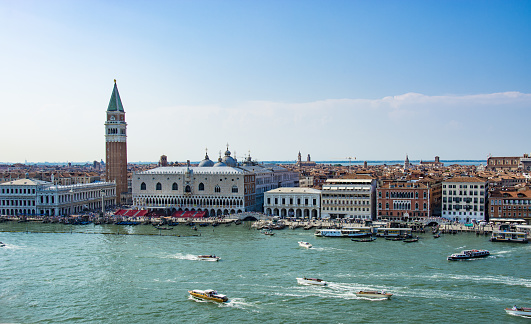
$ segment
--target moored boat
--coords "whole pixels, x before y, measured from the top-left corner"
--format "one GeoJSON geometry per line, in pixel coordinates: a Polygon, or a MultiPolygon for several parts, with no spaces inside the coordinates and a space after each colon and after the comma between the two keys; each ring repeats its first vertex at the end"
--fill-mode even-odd
{"type": "Polygon", "coordinates": [[[451,255],[447,257],[447,260],[453,261],[458,260],[462,260],[478,258],[486,257],[490,255],[490,252],[487,250],[464,250],[460,253],[456,253],[451,255]]]}
{"type": "Polygon", "coordinates": [[[197,256],[198,260],[205,261],[219,261],[220,259],[221,258],[214,255],[199,255],[197,256]]]}
{"type": "Polygon", "coordinates": [[[519,232],[499,231],[494,231],[491,236],[490,241],[495,242],[499,242],[520,243],[528,243],[527,233],[523,232],[519,232]]]}
{"type": "Polygon", "coordinates": [[[376,240],[376,238],[371,237],[369,238],[358,239],[352,238],[351,241],[360,242],[371,242],[376,240]]]}
{"type": "Polygon", "coordinates": [[[505,310],[508,314],[512,315],[519,316],[531,317],[531,308],[521,307],[514,306],[511,308],[505,308],[505,310]]]}
{"type": "Polygon", "coordinates": [[[356,293],[356,296],[360,297],[373,298],[386,299],[390,299],[393,294],[385,292],[386,291],[365,291],[363,290],[356,293]]]}
{"type": "Polygon", "coordinates": [[[220,294],[217,291],[213,290],[191,290],[187,292],[192,296],[203,300],[209,300],[219,302],[226,302],[228,301],[228,297],[226,295],[220,294]]]}
{"type": "Polygon", "coordinates": [[[300,241],[298,242],[299,246],[304,247],[310,249],[308,248],[312,248],[312,244],[311,244],[308,242],[300,241]]]}
{"type": "Polygon", "coordinates": [[[298,283],[300,284],[309,285],[315,285],[326,286],[327,284],[327,282],[321,279],[313,278],[308,278],[305,277],[301,278],[296,278],[298,283]]]}

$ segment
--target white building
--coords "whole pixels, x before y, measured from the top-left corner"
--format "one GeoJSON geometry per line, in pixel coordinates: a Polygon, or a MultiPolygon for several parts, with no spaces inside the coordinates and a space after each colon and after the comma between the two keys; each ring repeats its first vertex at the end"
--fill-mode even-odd
{"type": "Polygon", "coordinates": [[[319,190],[308,188],[287,188],[279,188],[271,190],[265,193],[264,198],[264,210],[266,214],[271,215],[285,217],[291,217],[311,219],[320,219],[321,215],[320,211],[321,205],[321,191],[319,190]]]}
{"type": "Polygon", "coordinates": [[[114,205],[116,196],[116,184],[113,182],[97,182],[84,184],[64,185],[54,185],[50,182],[31,179],[21,179],[0,184],[0,210],[1,214],[10,216],[25,215],[64,216],[83,212],[84,211],[96,211],[101,210],[102,202],[102,198],[105,206],[110,206],[114,205]]]}
{"type": "Polygon", "coordinates": [[[478,221],[485,220],[485,208],[487,193],[487,186],[485,181],[475,177],[455,177],[442,182],[442,217],[455,221],[465,223],[469,223],[474,219],[478,221]]]}
{"type": "Polygon", "coordinates": [[[225,155],[215,163],[206,155],[196,168],[189,165],[184,167],[159,167],[154,169],[133,174],[132,185],[133,204],[134,208],[164,211],[164,215],[172,215],[180,211],[188,211],[203,212],[207,216],[217,216],[250,211],[263,211],[263,192],[272,188],[288,186],[293,186],[299,178],[296,174],[284,168],[274,165],[259,165],[248,159],[242,166],[230,156],[230,151],[226,150],[225,155]]]}
{"type": "Polygon", "coordinates": [[[355,179],[327,179],[323,185],[321,193],[322,199],[322,204],[321,217],[334,219],[339,218],[346,218],[368,220],[374,220],[376,213],[375,209],[376,193],[376,180],[368,176],[360,175],[355,179]]]}

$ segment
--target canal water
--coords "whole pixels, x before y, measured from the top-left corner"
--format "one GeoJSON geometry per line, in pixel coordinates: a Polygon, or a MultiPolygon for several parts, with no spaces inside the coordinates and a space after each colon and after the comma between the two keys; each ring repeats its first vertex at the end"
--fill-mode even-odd
{"type": "Polygon", "coordinates": [[[379,239],[373,242],[356,242],[342,238],[319,238],[304,229],[276,231],[274,236],[263,235],[248,224],[199,228],[197,232],[184,225],[175,226],[173,230],[159,231],[150,226],[88,225],[84,226],[20,223],[1,223],[0,240],[6,244],[0,251],[0,323],[205,323],[209,322],[274,323],[488,323],[529,323],[529,319],[507,315],[503,309],[514,305],[531,307],[531,245],[491,243],[487,237],[470,234],[444,235],[437,239],[428,234],[421,234],[419,242],[409,243],[379,239]],[[201,302],[191,299],[187,292],[191,289],[215,289],[231,298],[228,303],[201,302]],[[485,259],[451,262],[445,257],[465,249],[489,249],[492,255],[485,259]],[[385,290],[394,294],[390,300],[373,300],[356,297],[355,292],[362,289],[385,290]],[[318,277],[329,282],[327,287],[297,285],[296,277],[318,277]],[[195,259],[198,254],[214,254],[221,257],[220,262],[206,262],[195,259]],[[314,245],[312,249],[300,248],[297,241],[307,241],[314,245]]]}

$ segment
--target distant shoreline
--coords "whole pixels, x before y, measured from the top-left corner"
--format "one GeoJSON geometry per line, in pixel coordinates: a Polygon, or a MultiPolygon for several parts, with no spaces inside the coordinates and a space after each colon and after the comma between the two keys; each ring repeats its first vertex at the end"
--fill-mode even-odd
{"type": "MultiPolygon", "coordinates": [[[[333,160],[329,161],[311,161],[317,164],[324,164],[331,165],[340,164],[344,166],[353,165],[363,165],[366,161],[368,165],[390,165],[403,164],[404,160],[355,160],[357,161],[339,160],[336,161],[333,160]]],[[[486,165],[487,161],[485,160],[439,160],[446,166],[455,164],[464,165],[478,165],[482,164],[486,165]]],[[[72,165],[82,165],[91,164],[94,162],[35,162],[21,163],[28,166],[41,165],[45,165],[52,166],[56,165],[61,166],[65,166],[69,163],[72,165]]],[[[259,164],[295,164],[296,160],[290,160],[286,161],[257,161],[259,164]]],[[[138,161],[136,162],[127,162],[131,164],[158,164],[158,162],[150,161],[152,162],[138,161]]],[[[426,162],[434,162],[427,160],[410,160],[410,164],[414,165],[418,165],[421,161],[426,162]]],[[[7,165],[20,163],[21,162],[14,163],[0,162],[0,164],[7,165]]],[[[201,161],[193,161],[192,164],[197,164],[201,161]]],[[[184,164],[187,161],[176,161],[184,164]]]]}

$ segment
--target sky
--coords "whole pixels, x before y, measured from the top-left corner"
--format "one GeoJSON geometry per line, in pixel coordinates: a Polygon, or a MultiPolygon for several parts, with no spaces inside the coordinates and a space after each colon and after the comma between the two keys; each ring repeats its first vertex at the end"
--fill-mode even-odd
{"type": "Polygon", "coordinates": [[[211,159],[216,160],[227,148],[240,160],[249,154],[258,161],[295,160],[299,150],[304,158],[310,153],[313,160],[403,160],[407,154],[410,160],[432,160],[438,155],[442,160],[465,159],[483,160],[490,156],[519,156],[530,152],[531,83],[531,1],[354,1],[271,0],[265,1],[96,1],[25,1],[0,0],[0,100],[1,120],[0,162],[79,162],[105,159],[104,122],[115,79],[122,99],[128,125],[128,161],[157,161],[163,153],[171,161],[201,161],[207,148],[211,159]]]}

